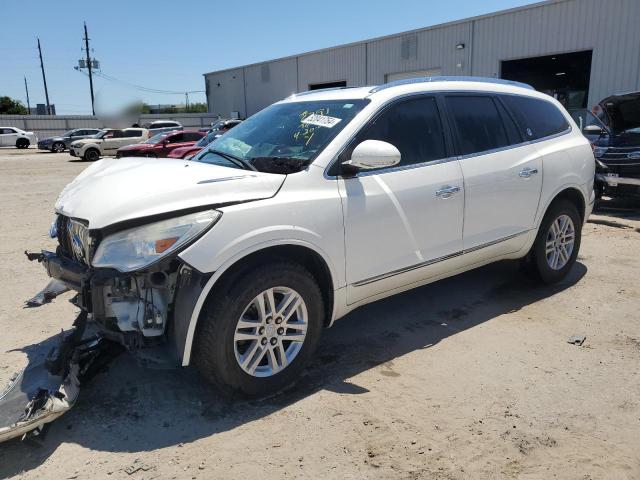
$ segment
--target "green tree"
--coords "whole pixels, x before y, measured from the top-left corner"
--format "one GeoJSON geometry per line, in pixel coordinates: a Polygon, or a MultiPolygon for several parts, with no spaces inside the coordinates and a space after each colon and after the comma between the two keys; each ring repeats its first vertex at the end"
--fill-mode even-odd
{"type": "Polygon", "coordinates": [[[10,115],[9,114],[25,115],[29,113],[26,107],[19,100],[15,100],[8,96],[0,96],[0,114],[10,115]]]}
{"type": "Polygon", "coordinates": [[[188,108],[184,109],[186,113],[204,113],[208,112],[208,105],[205,103],[191,103],[188,108]]]}

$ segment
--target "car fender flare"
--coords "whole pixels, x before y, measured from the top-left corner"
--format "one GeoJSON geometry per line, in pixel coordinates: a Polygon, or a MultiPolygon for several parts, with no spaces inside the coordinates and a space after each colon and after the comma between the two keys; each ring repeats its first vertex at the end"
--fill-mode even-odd
{"type": "Polygon", "coordinates": [[[305,247],[317,253],[324,261],[328,268],[335,287],[337,278],[335,269],[331,263],[327,254],[319,247],[315,244],[298,238],[284,238],[280,239],[267,240],[255,244],[239,252],[223,261],[211,276],[203,287],[193,308],[186,333],[184,344],[184,348],[181,361],[183,366],[187,366],[190,364],[192,348],[198,320],[206,299],[216,283],[223,275],[230,268],[238,262],[252,254],[271,247],[292,245],[305,247]]]}

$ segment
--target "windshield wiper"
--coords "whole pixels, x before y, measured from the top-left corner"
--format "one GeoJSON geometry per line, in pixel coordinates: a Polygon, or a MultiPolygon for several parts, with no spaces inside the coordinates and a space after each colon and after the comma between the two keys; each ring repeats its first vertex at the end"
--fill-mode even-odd
{"type": "Polygon", "coordinates": [[[299,172],[308,166],[309,160],[307,159],[296,157],[270,156],[259,156],[249,159],[250,162],[258,171],[268,173],[287,174],[299,172]]]}
{"type": "Polygon", "coordinates": [[[245,169],[250,170],[256,171],[257,169],[249,162],[241,158],[231,154],[214,149],[208,149],[208,152],[218,155],[245,169]]]}

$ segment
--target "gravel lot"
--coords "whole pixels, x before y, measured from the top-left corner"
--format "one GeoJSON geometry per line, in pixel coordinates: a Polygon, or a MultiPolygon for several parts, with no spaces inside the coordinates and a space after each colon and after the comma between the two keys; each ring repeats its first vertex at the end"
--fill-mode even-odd
{"type": "MultiPolygon", "coordinates": [[[[124,354],[83,389],[77,407],[52,425],[45,439],[36,444],[14,441],[0,445],[0,477],[76,479],[95,478],[263,478],[542,479],[640,479],[640,240],[640,204],[609,202],[585,227],[579,261],[566,281],[555,287],[542,287],[527,280],[513,263],[496,264],[370,305],[349,315],[325,333],[316,359],[294,391],[264,402],[226,402],[191,369],[161,370],[124,354]],[[583,346],[570,345],[566,339],[575,334],[587,335],[583,346]],[[135,463],[145,468],[130,475],[124,469],[135,463]]],[[[37,344],[71,325],[75,312],[66,295],[39,309],[23,309],[22,304],[48,281],[42,266],[27,262],[23,250],[54,246],[47,235],[55,199],[62,187],[88,165],[69,156],[31,150],[0,149],[0,385],[24,365],[37,344]]]]}

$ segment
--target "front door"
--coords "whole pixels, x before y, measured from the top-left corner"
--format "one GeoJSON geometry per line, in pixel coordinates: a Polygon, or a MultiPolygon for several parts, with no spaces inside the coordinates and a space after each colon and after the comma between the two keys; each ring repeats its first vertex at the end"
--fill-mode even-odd
{"type": "Polygon", "coordinates": [[[462,250],[462,236],[464,197],[462,173],[458,161],[450,157],[436,99],[430,96],[421,96],[395,103],[388,107],[363,129],[340,157],[339,162],[349,159],[352,151],[360,142],[370,139],[385,141],[395,146],[401,153],[400,165],[379,170],[363,171],[353,177],[339,177],[338,183],[343,205],[345,232],[347,296],[349,304],[435,275],[449,257],[454,256],[462,250]]]}
{"type": "MultiPolygon", "coordinates": [[[[460,163],[464,177],[465,197],[464,230],[464,247],[466,251],[477,249],[508,240],[533,228],[542,186],[542,159],[534,145],[523,141],[522,135],[511,116],[499,99],[488,95],[446,95],[446,106],[457,141],[460,163]]],[[[516,242],[508,244],[510,248],[518,250],[516,242]]]]}

